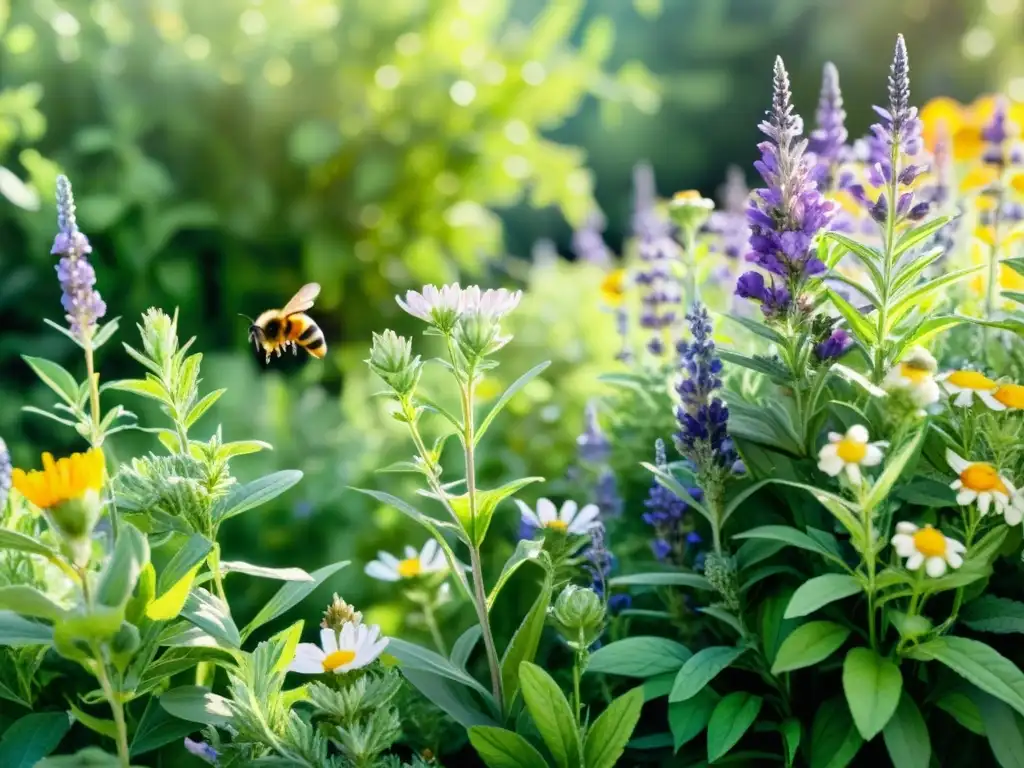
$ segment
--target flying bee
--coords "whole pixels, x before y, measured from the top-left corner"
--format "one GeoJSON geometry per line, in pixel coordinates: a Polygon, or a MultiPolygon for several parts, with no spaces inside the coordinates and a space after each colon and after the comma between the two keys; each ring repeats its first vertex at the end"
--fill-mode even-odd
{"type": "Polygon", "coordinates": [[[268,364],[273,353],[279,357],[287,348],[291,347],[293,354],[297,354],[298,347],[302,347],[311,355],[319,359],[325,356],[327,348],[323,332],[315,322],[304,312],[311,308],[320,291],[320,286],[316,283],[310,283],[301,287],[282,309],[267,310],[258,316],[250,325],[248,339],[255,344],[257,350],[263,349],[268,364]]]}

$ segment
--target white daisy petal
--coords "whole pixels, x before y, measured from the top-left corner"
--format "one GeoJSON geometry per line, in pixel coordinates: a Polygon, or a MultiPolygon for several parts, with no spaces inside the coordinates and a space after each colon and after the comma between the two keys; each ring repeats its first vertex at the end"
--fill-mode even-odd
{"type": "Polygon", "coordinates": [[[988,492],[982,492],[978,494],[978,509],[981,515],[984,516],[988,514],[992,499],[992,495],[988,492]]]}
{"type": "Polygon", "coordinates": [[[321,674],[323,671],[322,663],[325,656],[324,652],[319,647],[312,643],[301,643],[296,646],[295,656],[288,668],[289,671],[307,674],[321,674]]]}
{"type": "Polygon", "coordinates": [[[1006,523],[1011,526],[1015,526],[1021,523],[1022,519],[1024,519],[1024,514],[1017,505],[1010,505],[1006,507],[1004,514],[1006,523]]]}
{"type": "Polygon", "coordinates": [[[896,529],[899,533],[904,534],[913,534],[918,530],[918,526],[912,523],[905,521],[897,523],[896,529]]]}
{"type": "Polygon", "coordinates": [[[867,428],[860,424],[850,427],[846,434],[846,438],[857,443],[866,444],[869,439],[869,434],[867,428]]]}
{"type": "Polygon", "coordinates": [[[936,578],[940,577],[945,574],[947,566],[946,561],[941,557],[936,556],[927,558],[925,562],[925,568],[927,575],[936,578]]]}
{"type": "Polygon", "coordinates": [[[843,470],[844,462],[837,456],[831,457],[824,457],[819,460],[818,466],[821,471],[830,476],[835,477],[843,470]]]}
{"type": "Polygon", "coordinates": [[[837,443],[843,439],[843,435],[839,433],[835,432],[829,432],[827,437],[830,443],[837,443]]]}
{"type": "Polygon", "coordinates": [[[919,569],[924,562],[925,556],[915,550],[915,551],[909,558],[906,563],[906,567],[908,570],[915,571],[919,569]]]}
{"type": "Polygon", "coordinates": [[[558,511],[553,502],[546,498],[539,498],[537,504],[536,511],[538,520],[542,526],[555,521],[558,519],[558,511]]]}
{"type": "Polygon", "coordinates": [[[423,546],[419,554],[419,557],[422,564],[426,565],[432,562],[439,553],[439,548],[436,539],[428,539],[426,543],[423,546]]]}
{"type": "Polygon", "coordinates": [[[972,390],[960,390],[956,396],[953,402],[954,405],[960,407],[969,407],[973,401],[973,397],[972,390]]]}
{"type": "Polygon", "coordinates": [[[970,463],[953,451],[947,448],[945,455],[946,460],[951,469],[959,475],[961,473],[970,465],[970,463]]]}
{"type": "Polygon", "coordinates": [[[958,493],[956,499],[958,505],[962,506],[966,506],[974,502],[978,498],[978,494],[976,491],[966,488],[962,488],[958,493]]]}
{"type": "Polygon", "coordinates": [[[558,515],[558,521],[568,524],[571,523],[577,512],[578,508],[577,502],[570,500],[566,500],[562,505],[558,515]]]}
{"type": "Polygon", "coordinates": [[[850,463],[846,465],[847,475],[851,483],[855,485],[860,485],[862,481],[862,475],[859,464],[854,463],[850,463]]]}
{"type": "Polygon", "coordinates": [[[397,569],[399,559],[388,552],[378,551],[377,555],[378,559],[386,566],[393,569],[397,569]]]}
{"type": "Polygon", "coordinates": [[[367,564],[364,570],[366,575],[379,580],[391,582],[398,581],[400,577],[394,568],[390,568],[378,560],[374,560],[367,564]]]}
{"type": "Polygon", "coordinates": [[[874,445],[869,445],[866,450],[865,456],[860,463],[864,466],[875,466],[881,463],[883,456],[882,451],[874,445]]]}
{"type": "MultiPolygon", "coordinates": [[[[321,628],[320,634],[321,646],[325,654],[329,654],[339,649],[339,642],[337,634],[333,628],[321,628]]],[[[347,623],[345,626],[349,626],[347,623]]]]}
{"type": "Polygon", "coordinates": [[[577,514],[568,527],[568,532],[576,534],[581,534],[586,532],[595,526],[597,518],[599,514],[599,508],[593,504],[588,504],[577,514]]]}
{"type": "Polygon", "coordinates": [[[963,558],[961,554],[957,552],[952,552],[947,549],[946,560],[952,569],[957,569],[961,567],[963,563],[963,558]]]}
{"type": "Polygon", "coordinates": [[[541,521],[535,513],[529,506],[519,499],[514,500],[521,512],[522,519],[534,527],[541,527],[541,521]]]}
{"type": "Polygon", "coordinates": [[[995,398],[992,392],[984,390],[978,390],[977,395],[987,407],[994,411],[1002,411],[1006,410],[1006,406],[995,398]]]}
{"type": "Polygon", "coordinates": [[[908,558],[914,554],[915,550],[914,544],[912,536],[905,534],[897,534],[891,539],[891,543],[896,551],[897,555],[902,558],[908,558]]]}

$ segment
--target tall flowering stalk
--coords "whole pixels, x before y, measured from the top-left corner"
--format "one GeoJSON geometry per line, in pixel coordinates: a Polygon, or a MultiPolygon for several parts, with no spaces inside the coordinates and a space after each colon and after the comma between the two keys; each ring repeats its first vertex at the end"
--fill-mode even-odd
{"type": "Polygon", "coordinates": [[[845,126],[846,113],[843,104],[838,71],[833,63],[827,62],[823,69],[822,84],[816,116],[816,129],[811,132],[808,143],[808,152],[813,155],[815,164],[815,175],[819,188],[826,193],[834,191],[839,179],[839,166],[846,157],[848,132],[845,126]]]}
{"type": "Polygon", "coordinates": [[[635,205],[632,227],[637,240],[641,267],[634,280],[642,289],[640,325],[651,333],[646,348],[655,357],[662,357],[669,347],[678,318],[676,308],[680,300],[679,286],[672,272],[672,264],[679,259],[679,247],[673,238],[671,224],[656,211],[653,173],[649,166],[639,166],[634,173],[635,205]]]}
{"type": "MultiPolygon", "coordinates": [[[[644,505],[646,511],[642,515],[644,521],[653,528],[654,536],[651,545],[653,553],[658,560],[680,566],[685,563],[688,545],[699,543],[701,537],[693,531],[692,521],[687,502],[657,482],[653,482],[644,505]]],[[[666,450],[664,442],[659,438],[655,445],[655,466],[663,472],[668,473],[666,450]]],[[[686,489],[692,498],[699,501],[703,498],[703,491],[696,487],[691,487],[686,489]]]]}
{"type": "Polygon", "coordinates": [[[5,509],[8,496],[11,488],[13,467],[8,449],[4,440],[0,437],[0,518],[2,518],[5,509]]]}

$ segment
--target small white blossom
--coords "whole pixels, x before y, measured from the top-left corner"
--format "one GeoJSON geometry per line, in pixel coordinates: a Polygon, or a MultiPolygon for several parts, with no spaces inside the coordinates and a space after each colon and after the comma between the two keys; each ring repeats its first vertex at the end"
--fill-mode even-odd
{"type": "Polygon", "coordinates": [[[560,510],[555,507],[554,503],[545,498],[540,498],[537,503],[536,512],[523,502],[517,499],[516,502],[519,507],[524,521],[531,526],[537,528],[544,528],[574,534],[584,534],[601,523],[598,521],[599,509],[596,504],[587,504],[580,510],[576,501],[568,500],[563,503],[560,510]]]}
{"type": "Polygon", "coordinates": [[[388,644],[388,638],[380,638],[380,628],[376,625],[346,623],[338,634],[333,628],[321,628],[321,646],[311,643],[301,643],[296,647],[295,656],[289,667],[289,671],[307,674],[320,674],[330,672],[338,674],[365,667],[379,657],[388,644]]]}
{"type": "Polygon", "coordinates": [[[938,401],[941,394],[939,386],[934,377],[937,366],[935,358],[924,348],[915,345],[903,359],[888,372],[883,382],[884,388],[891,391],[900,389],[909,392],[914,403],[923,408],[938,401]]]}
{"type": "Polygon", "coordinates": [[[829,442],[819,450],[819,469],[830,476],[835,477],[845,470],[851,484],[860,485],[862,478],[861,468],[879,465],[882,459],[882,449],[888,445],[886,441],[869,442],[869,432],[863,425],[854,425],[844,434],[832,432],[828,435],[829,442]]]}
{"type": "Polygon", "coordinates": [[[418,553],[414,547],[406,546],[404,552],[404,558],[400,559],[387,552],[379,551],[377,558],[366,565],[365,572],[370,577],[384,581],[393,582],[447,570],[448,566],[445,556],[434,539],[429,539],[418,553]]]}
{"type": "Polygon", "coordinates": [[[938,578],[945,574],[948,566],[957,570],[963,563],[963,555],[967,548],[960,542],[945,536],[938,530],[929,525],[921,528],[910,522],[899,522],[896,527],[897,533],[892,537],[891,542],[899,557],[907,559],[906,568],[914,572],[924,565],[928,576],[938,578]]]}
{"type": "Polygon", "coordinates": [[[953,405],[960,407],[971,407],[976,396],[986,406],[992,410],[999,411],[1005,410],[1006,406],[993,396],[1000,386],[979,371],[967,370],[946,371],[937,378],[947,393],[953,396],[953,405]]]}
{"type": "MultiPolygon", "coordinates": [[[[957,491],[957,503],[962,506],[968,506],[976,501],[982,517],[987,514],[993,505],[997,514],[1003,515],[1007,513],[1011,498],[1015,493],[1015,488],[1006,478],[1001,475],[995,466],[987,462],[970,462],[960,456],[948,448],[946,454],[947,463],[959,476],[949,487],[957,491]]],[[[1019,521],[1018,512],[1011,512],[1011,516],[1019,521]]]]}

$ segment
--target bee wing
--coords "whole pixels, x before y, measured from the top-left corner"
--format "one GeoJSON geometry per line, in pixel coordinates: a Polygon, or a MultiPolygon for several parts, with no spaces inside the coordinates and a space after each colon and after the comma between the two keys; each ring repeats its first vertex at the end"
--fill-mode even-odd
{"type": "Polygon", "coordinates": [[[296,294],[292,297],[281,311],[285,315],[290,315],[305,311],[311,308],[321,289],[318,283],[312,283],[302,286],[296,294]]]}

